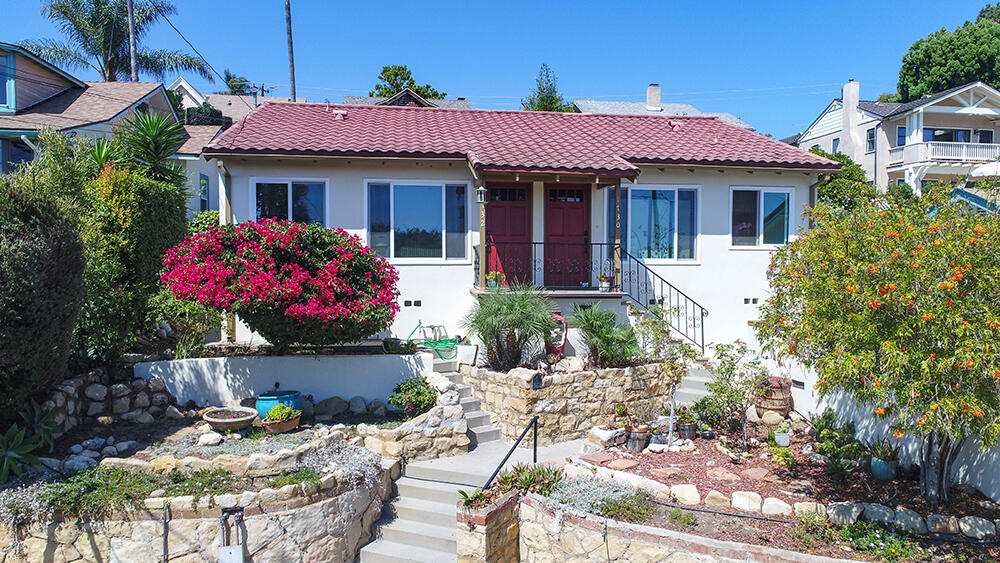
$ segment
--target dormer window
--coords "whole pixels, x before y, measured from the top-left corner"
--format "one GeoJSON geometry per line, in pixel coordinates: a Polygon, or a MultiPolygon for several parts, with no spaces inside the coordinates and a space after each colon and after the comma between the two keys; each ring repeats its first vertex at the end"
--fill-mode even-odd
{"type": "Polygon", "coordinates": [[[15,111],[15,56],[13,52],[0,51],[0,111],[15,111]]]}

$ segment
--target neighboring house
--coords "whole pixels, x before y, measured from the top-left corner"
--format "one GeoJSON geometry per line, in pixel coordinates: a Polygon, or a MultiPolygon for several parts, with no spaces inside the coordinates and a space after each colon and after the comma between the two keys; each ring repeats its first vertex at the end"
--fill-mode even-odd
{"type": "MultiPolygon", "coordinates": [[[[338,227],[357,235],[399,269],[400,310],[390,332],[404,339],[418,323],[444,325],[450,334],[462,332],[461,320],[485,289],[488,271],[504,272],[507,282],[519,281],[546,288],[559,309],[568,314],[574,303],[600,304],[622,316],[659,304],[676,311],[669,318],[676,331],[696,344],[753,338],[749,325],[768,291],[766,271],[771,251],[808,226],[798,210],[813,200],[818,173],[839,169],[839,164],[712,117],[665,117],[346,105],[268,103],[217,137],[203,153],[219,165],[220,221],[230,223],[274,217],[338,227]],[[611,279],[611,291],[598,290],[601,275],[611,279]]],[[[247,342],[253,337],[244,326],[237,326],[234,339],[247,342]]]]}
{"type": "Polygon", "coordinates": [[[221,126],[215,125],[184,125],[185,137],[185,142],[177,151],[175,157],[183,166],[188,179],[189,193],[187,206],[189,219],[200,212],[208,210],[218,210],[218,170],[216,165],[207,161],[202,153],[203,149],[223,130],[221,126]]]}
{"type": "MultiPolygon", "coordinates": [[[[182,104],[183,108],[199,107],[206,103],[222,112],[223,116],[231,118],[235,122],[241,119],[261,104],[267,102],[291,102],[290,98],[282,97],[257,96],[256,94],[244,95],[216,94],[202,94],[183,77],[179,77],[167,88],[182,95],[182,104]]],[[[308,101],[303,98],[297,101],[304,102],[308,101]]]]}
{"type": "Polygon", "coordinates": [[[860,84],[852,80],[844,85],[841,98],[833,100],[793,144],[806,150],[816,145],[828,152],[842,152],[863,167],[870,181],[883,190],[891,183],[906,183],[918,190],[930,182],[956,182],[978,165],[1000,158],[1000,144],[996,144],[997,122],[1000,117],[1000,92],[982,82],[970,83],[905,103],[860,100],[860,84]]]}
{"type": "Polygon", "coordinates": [[[572,103],[576,112],[582,113],[605,114],[639,115],[680,116],[706,116],[717,117],[723,121],[753,131],[754,128],[737,117],[728,113],[701,112],[689,104],[679,103],[661,103],[661,87],[657,84],[650,84],[647,88],[645,102],[610,101],[576,100],[572,103]]]}
{"type": "Polygon", "coordinates": [[[405,88],[392,96],[388,97],[344,96],[342,102],[351,105],[403,106],[414,107],[432,107],[456,109],[472,109],[469,101],[462,97],[454,99],[426,99],[409,88],[405,88]]]}
{"type": "Polygon", "coordinates": [[[17,45],[0,42],[0,166],[0,173],[10,172],[18,163],[32,160],[35,152],[34,141],[41,129],[49,128],[68,134],[78,133],[93,138],[110,136],[114,124],[136,111],[156,111],[175,116],[162,84],[142,82],[83,82],[17,45]]]}

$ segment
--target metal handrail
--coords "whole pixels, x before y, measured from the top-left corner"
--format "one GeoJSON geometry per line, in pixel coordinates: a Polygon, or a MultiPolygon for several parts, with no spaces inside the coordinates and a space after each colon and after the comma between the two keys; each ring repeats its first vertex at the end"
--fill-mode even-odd
{"type": "Polygon", "coordinates": [[[481,488],[481,490],[487,489],[491,484],[525,436],[530,428],[534,428],[533,437],[533,463],[537,463],[538,459],[537,455],[538,437],[538,422],[539,416],[535,415],[531,420],[503,459],[486,482],[481,488]]]}
{"type": "Polygon", "coordinates": [[[636,304],[646,311],[653,305],[665,305],[667,309],[673,308],[674,312],[666,318],[671,328],[684,338],[694,344],[704,353],[705,347],[703,318],[708,315],[707,309],[655,272],[640,260],[621,247],[622,269],[628,265],[628,276],[623,272],[621,290],[629,295],[636,304]],[[631,272],[634,264],[635,273],[631,272]]]}

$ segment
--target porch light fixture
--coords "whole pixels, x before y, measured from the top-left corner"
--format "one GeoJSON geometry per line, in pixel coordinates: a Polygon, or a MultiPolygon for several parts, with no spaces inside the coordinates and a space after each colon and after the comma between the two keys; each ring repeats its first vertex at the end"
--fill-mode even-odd
{"type": "Polygon", "coordinates": [[[487,190],[484,186],[480,185],[480,186],[476,188],[477,202],[481,205],[485,205],[487,202],[487,190]]]}

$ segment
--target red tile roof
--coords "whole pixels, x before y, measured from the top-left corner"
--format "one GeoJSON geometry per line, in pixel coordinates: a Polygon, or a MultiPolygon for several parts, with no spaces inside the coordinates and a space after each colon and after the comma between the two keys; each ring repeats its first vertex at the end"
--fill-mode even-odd
{"type": "Polygon", "coordinates": [[[265,103],[214,140],[205,150],[206,155],[249,154],[439,158],[463,158],[482,171],[548,172],[611,175],[634,177],[639,175],[637,164],[686,164],[826,170],[839,168],[839,164],[773,139],[724,122],[714,117],[669,117],[428,108],[291,103],[265,103]]]}

